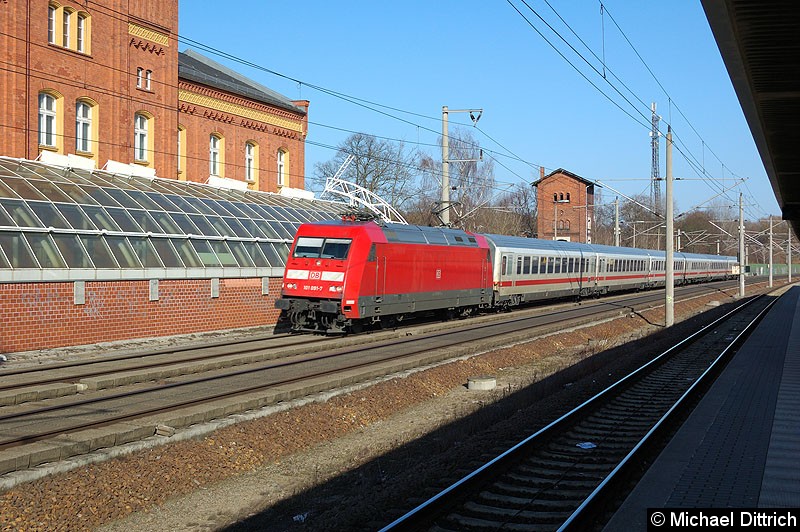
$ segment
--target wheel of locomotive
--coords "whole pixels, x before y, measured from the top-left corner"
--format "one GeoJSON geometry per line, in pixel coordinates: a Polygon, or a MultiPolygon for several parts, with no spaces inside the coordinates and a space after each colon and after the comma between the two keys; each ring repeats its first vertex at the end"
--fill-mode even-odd
{"type": "Polygon", "coordinates": [[[450,321],[456,318],[457,314],[456,309],[441,309],[440,314],[442,321],[450,321]]]}
{"type": "Polygon", "coordinates": [[[379,324],[381,329],[386,330],[391,329],[396,327],[399,321],[397,315],[388,315],[386,316],[382,316],[379,324]]]}

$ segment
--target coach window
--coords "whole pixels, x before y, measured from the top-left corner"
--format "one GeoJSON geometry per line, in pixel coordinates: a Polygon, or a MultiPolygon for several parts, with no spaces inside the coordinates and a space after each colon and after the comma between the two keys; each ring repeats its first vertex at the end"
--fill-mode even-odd
{"type": "Polygon", "coordinates": [[[502,256],[501,265],[501,275],[505,276],[507,272],[507,263],[508,257],[505,255],[502,256]]]}
{"type": "Polygon", "coordinates": [[[525,256],[523,262],[523,274],[525,275],[529,275],[531,271],[531,257],[527,256],[525,256]]]}
{"type": "Polygon", "coordinates": [[[522,270],[523,258],[521,257],[517,257],[517,262],[516,273],[517,275],[521,275],[522,274],[522,270]]]}
{"type": "Polygon", "coordinates": [[[575,269],[574,266],[575,266],[574,259],[575,258],[569,258],[568,261],[567,273],[573,273],[575,269]]]}
{"type": "Polygon", "coordinates": [[[533,274],[537,274],[539,269],[539,258],[535,256],[531,258],[531,273],[533,274]]]}
{"type": "Polygon", "coordinates": [[[553,262],[554,262],[554,272],[552,273],[561,273],[561,259],[559,258],[555,258],[553,262]]]}

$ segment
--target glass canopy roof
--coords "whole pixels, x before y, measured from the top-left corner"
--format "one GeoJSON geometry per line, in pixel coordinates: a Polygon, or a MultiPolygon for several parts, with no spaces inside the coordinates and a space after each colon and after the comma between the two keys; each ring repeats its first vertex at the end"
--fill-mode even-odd
{"type": "Polygon", "coordinates": [[[307,221],[337,219],[345,206],[334,202],[290,198],[270,193],[234,190],[169,179],[122,176],[99,170],[66,169],[31,161],[0,157],[0,281],[67,280],[281,276],[290,244],[299,225],[307,221]]]}

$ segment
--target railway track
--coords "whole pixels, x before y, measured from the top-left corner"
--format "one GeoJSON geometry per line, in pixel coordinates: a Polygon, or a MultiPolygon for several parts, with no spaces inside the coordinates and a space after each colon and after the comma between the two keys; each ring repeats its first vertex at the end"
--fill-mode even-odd
{"type": "Polygon", "coordinates": [[[597,526],[598,510],[615,497],[631,466],[665,428],[669,426],[677,412],[712,380],[729,355],[754,327],[774,301],[762,296],[743,305],[668,350],[647,364],[509,449],[387,526],[383,530],[485,531],[512,530],[585,530],[597,526]]]}
{"type": "MultiPolygon", "coordinates": [[[[332,343],[325,344],[326,337],[307,335],[302,336],[278,335],[207,343],[201,346],[175,346],[149,350],[115,354],[108,354],[64,362],[24,367],[18,369],[0,368],[0,406],[62,395],[71,395],[87,389],[95,390],[150,381],[155,379],[261,362],[294,354],[317,351],[336,344],[332,343]],[[37,388],[56,383],[72,383],[80,386],[50,387],[38,394],[37,388]],[[31,393],[17,393],[28,389],[31,393]]],[[[654,300],[654,293],[630,295],[625,304],[633,310],[633,305],[644,304],[654,300]]],[[[357,339],[349,338],[348,344],[364,344],[372,341],[370,335],[363,335],[357,339]]],[[[612,301],[588,303],[587,308],[613,307],[616,303],[612,301]]],[[[704,285],[695,289],[712,289],[704,285]]],[[[488,321],[497,321],[495,316],[488,321]]],[[[518,314],[525,315],[524,309],[518,314]]]]}
{"type": "MultiPolygon", "coordinates": [[[[109,438],[82,438],[94,429],[121,424],[133,426],[110,439],[112,445],[152,436],[158,424],[178,428],[313,393],[382,376],[391,373],[523,340],[542,332],[596,320],[599,314],[618,315],[651,306],[656,293],[630,295],[625,302],[605,301],[527,314],[511,314],[451,323],[448,329],[393,336],[368,345],[342,347],[252,363],[240,368],[223,368],[204,372],[202,376],[191,376],[188,372],[157,379],[136,378],[120,392],[98,389],[76,397],[57,397],[0,409],[0,421],[5,429],[0,434],[0,451],[37,442],[51,442],[65,435],[79,443],[63,446],[57,454],[62,458],[109,445],[109,438]],[[203,405],[203,411],[198,414],[198,406],[203,405]]],[[[686,293],[704,293],[721,288],[705,286],[685,287],[686,293]]],[[[319,341],[320,337],[310,337],[313,343],[319,341]]],[[[293,337],[298,342],[309,337],[293,337]]],[[[361,343],[373,340],[358,338],[361,343]]]]}

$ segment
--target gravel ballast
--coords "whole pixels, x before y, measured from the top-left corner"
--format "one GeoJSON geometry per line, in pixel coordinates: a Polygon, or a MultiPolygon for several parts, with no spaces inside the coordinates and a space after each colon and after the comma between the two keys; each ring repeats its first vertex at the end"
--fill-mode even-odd
{"type": "MultiPolygon", "coordinates": [[[[283,530],[368,529],[383,525],[408,505],[407,498],[422,497],[459,476],[463,463],[482,460],[490,445],[524,424],[533,430],[563,412],[573,401],[603,386],[601,381],[614,379],[684,332],[682,324],[638,343],[636,348],[617,347],[615,355],[595,355],[615,345],[627,344],[662,329],[654,324],[663,321],[662,308],[548,337],[378,381],[374,384],[257,419],[229,426],[202,437],[155,447],[19,485],[0,495],[0,529],[5,530],[216,530],[222,528],[283,530]],[[490,391],[469,391],[465,385],[470,377],[495,375],[498,387],[490,391]],[[581,374],[603,368],[590,378],[578,380],[579,375],[568,369],[582,362],[581,374]]],[[[734,290],[676,304],[676,319],[683,320],[701,313],[718,316],[733,299],[734,290]],[[711,301],[721,301],[722,307],[709,307],[711,301]]]]}

